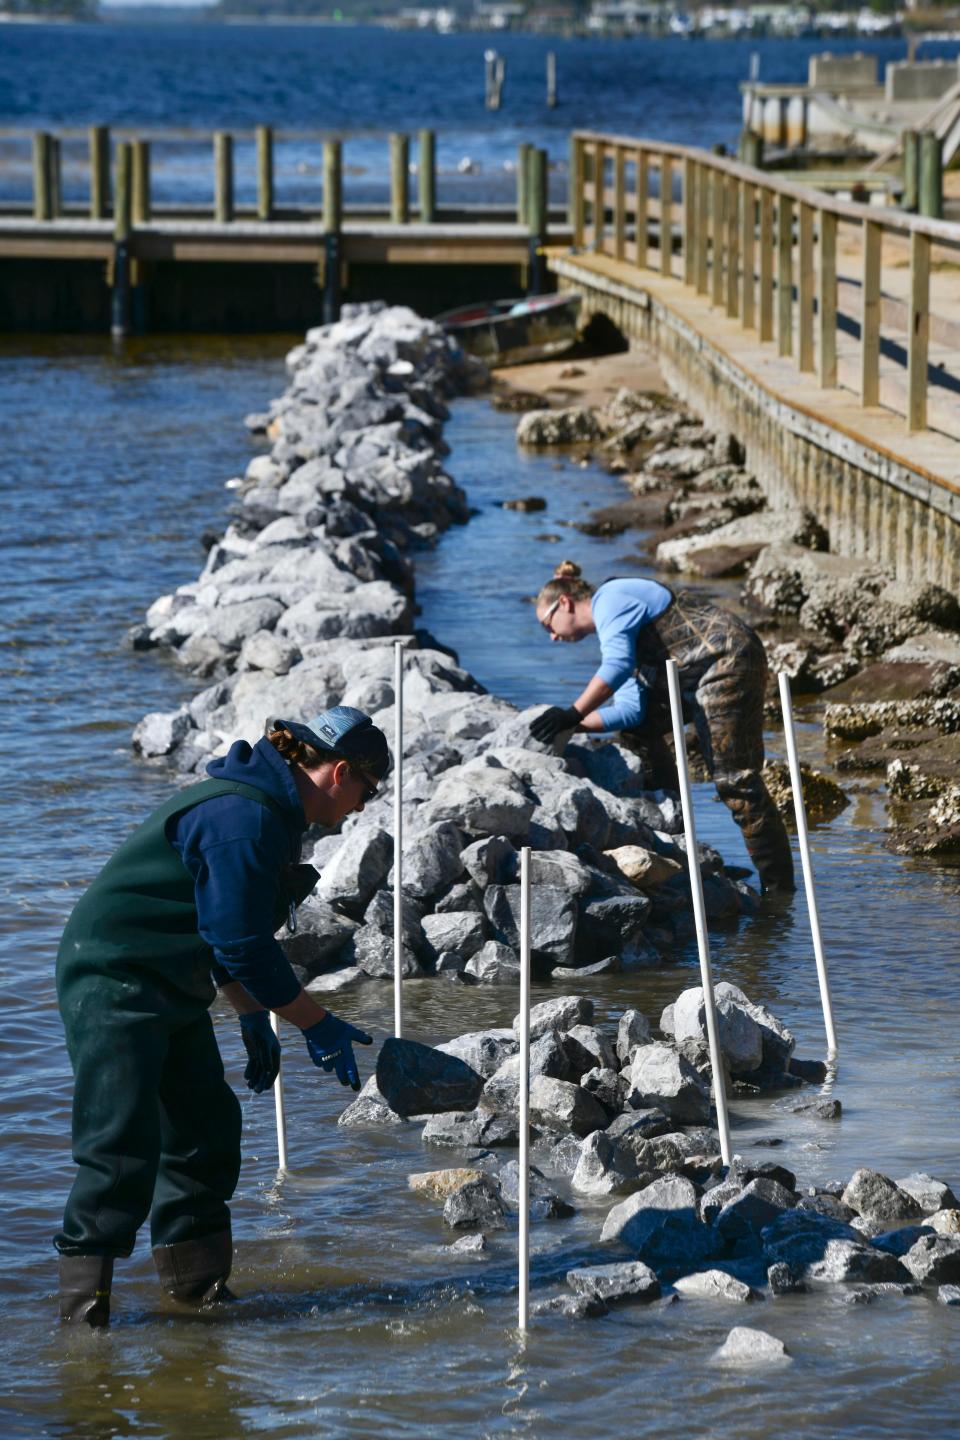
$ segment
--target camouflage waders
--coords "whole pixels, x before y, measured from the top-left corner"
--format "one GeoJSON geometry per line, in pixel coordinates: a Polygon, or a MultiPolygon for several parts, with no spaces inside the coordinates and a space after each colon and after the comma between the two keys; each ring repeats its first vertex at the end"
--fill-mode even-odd
{"type": "Polygon", "coordinates": [[[692,720],[709,773],[742,832],[764,889],[794,889],[792,855],[784,823],[766,788],[761,773],[764,755],[762,734],[767,665],[763,644],[755,632],[734,614],[682,591],[666,611],[640,630],[637,643],[637,676],[650,693],[646,721],[631,733],[646,750],[656,785],[677,790],[676,764],[662,737],[672,728],[665,665],[669,657],[677,663],[685,720],[692,720]]]}

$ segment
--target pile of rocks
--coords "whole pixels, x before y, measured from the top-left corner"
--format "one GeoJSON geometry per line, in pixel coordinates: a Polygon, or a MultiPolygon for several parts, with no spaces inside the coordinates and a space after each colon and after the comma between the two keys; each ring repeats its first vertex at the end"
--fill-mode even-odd
{"type": "MultiPolygon", "coordinates": [[[[166,648],[209,684],[177,711],[147,715],[134,732],[134,745],[145,757],[166,759],[190,780],[236,739],[257,737],[267,715],[301,720],[336,702],[360,707],[392,736],[394,725],[394,643],[399,637],[406,650],[404,784],[406,835],[402,877],[406,976],[438,975],[473,983],[518,982],[518,846],[533,847],[533,949],[538,972],[594,974],[659,962],[691,921],[680,809],[673,798],[647,790],[637,755],[617,744],[577,740],[557,754],[531,739],[528,726],[541,707],[522,712],[485,691],[436,640],[412,628],[413,550],[433,543],[445,526],[468,517],[464,496],[442,469],[444,397],[478,383],[478,371],[435,325],[402,308],[348,307],[341,323],[313,331],[289,357],[290,388],[249,427],[270,437],[270,451],[253,459],[238,486],[239,513],[211,548],[201,578],[154,603],[133,643],[166,648]]],[[[340,834],[309,838],[306,854],[323,874],[316,894],[300,908],[297,934],[286,939],[288,953],[303,981],[325,991],[393,975],[392,781],[376,801],[346,821],[340,834]]],[[[753,911],[757,896],[717,852],[700,847],[708,916],[719,924],[753,911]]]]}
{"type": "MultiPolygon", "coordinates": [[[[856,1302],[938,1286],[941,1300],[953,1304],[960,1275],[960,1207],[948,1184],[921,1173],[896,1181],[864,1167],[845,1182],[803,1188],[787,1167],[768,1161],[722,1163],[711,1118],[702,991],[690,988],[661,1016],[659,1037],[639,1011],[627,1010],[614,1029],[595,1024],[591,1000],[571,994],[532,1008],[530,1104],[534,1139],[529,1208],[534,1221],[563,1220],[580,1205],[614,1202],[600,1222],[596,1263],[580,1265],[567,1274],[568,1291],[544,1301],[541,1311],[595,1316],[615,1303],[644,1303],[666,1295],[740,1303],[828,1285],[842,1285],[856,1302]]],[[[498,1162],[498,1153],[518,1143],[518,1016],[512,1028],[468,1033],[438,1048],[472,1067],[485,1082],[477,1110],[429,1117],[421,1135],[426,1145],[464,1152],[458,1166],[411,1175],[411,1187],[443,1203],[444,1222],[473,1236],[455,1252],[482,1253],[485,1234],[508,1228],[519,1204],[517,1161],[498,1162]]],[[[778,1090],[823,1077],[823,1067],[793,1059],[794,1039],[783,1022],[731,985],[717,985],[720,1043],[733,1083],[778,1090]]],[[[389,1111],[372,1080],[340,1118],[344,1127],[407,1123],[389,1111]]]]}

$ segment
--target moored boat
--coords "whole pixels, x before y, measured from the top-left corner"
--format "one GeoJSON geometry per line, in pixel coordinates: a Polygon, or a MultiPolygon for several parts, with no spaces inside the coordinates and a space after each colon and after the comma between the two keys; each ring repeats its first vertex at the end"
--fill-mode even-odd
{"type": "Polygon", "coordinates": [[[578,293],[565,294],[534,296],[523,299],[482,302],[457,308],[439,315],[436,319],[468,352],[481,358],[494,368],[554,358],[568,350],[577,338],[577,323],[581,299],[578,293]]]}

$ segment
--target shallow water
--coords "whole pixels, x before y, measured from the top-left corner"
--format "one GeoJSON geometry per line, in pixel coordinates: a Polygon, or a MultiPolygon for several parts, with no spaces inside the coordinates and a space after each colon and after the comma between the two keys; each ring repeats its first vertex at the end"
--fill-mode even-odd
{"type": "MultiPolygon", "coordinates": [[[[122,636],[155,596],[198,572],[200,531],[223,523],[226,478],[241,471],[251,451],[239,420],[283,388],[282,340],[267,343],[141,342],[119,360],[98,343],[0,349],[6,451],[2,671],[3,739],[0,776],[7,840],[0,950],[6,1064],[0,1082],[3,1143],[0,1362],[6,1382],[0,1433],[11,1436],[298,1436],[543,1436],[560,1425],[573,1438],[621,1432],[645,1435],[768,1437],[789,1429],[799,1436],[891,1436],[955,1430],[957,1314],[920,1297],[849,1309],[837,1294],[791,1298],[740,1310],[697,1302],[617,1313],[597,1322],[538,1321],[524,1344],[515,1332],[515,1232],[492,1237],[488,1259],[452,1259],[438,1205],[406,1190],[406,1174],[454,1162],[451,1152],[426,1150],[414,1125],[375,1135],[336,1128],[345,1093],[311,1066],[292,1031],[284,1042],[291,1174],[277,1180],[272,1102],[241,1090],[242,1051],[235,1020],[215,1017],[229,1075],[244,1097],[244,1166],[235,1206],[238,1305],[222,1317],[181,1317],[161,1307],[145,1239],[118,1272],[114,1327],[104,1336],[64,1333],[54,1320],[52,1236],[71,1175],[68,1143],[70,1080],[53,994],[52,967],[59,930],[77,892],[127,830],[170,789],[166,774],[133,760],[128,734],[143,711],[174,705],[196,687],[164,659],[122,649],[122,636]],[[787,1372],[741,1374],[714,1369],[709,1358],[732,1324],[760,1325],[783,1338],[796,1359],[787,1372]]],[[[960,910],[956,873],[887,854],[880,801],[864,792],[835,823],[814,831],[815,861],[841,1050],[836,1089],[845,1106],[839,1125],[799,1120],[768,1100],[732,1104],[735,1149],[783,1162],[806,1181],[845,1176],[862,1163],[899,1176],[919,1167],[959,1182],[957,1047],[953,1005],[960,910]]],[[[481,513],[417,561],[422,619],[488,687],[520,703],[573,697],[596,659],[589,647],[549,646],[524,602],[562,554],[573,553],[593,576],[622,571],[635,539],[589,540],[559,524],[623,493],[610,476],[516,451],[513,423],[481,400],[458,402],[448,429],[449,467],[481,513]],[[497,508],[495,500],[536,493],[548,498],[547,512],[529,515],[497,508]]],[[[802,898],[711,941],[716,972],[772,1006],[796,1031],[803,1057],[823,1052],[816,982],[802,898]]],[[[466,989],[427,981],[407,984],[407,1033],[428,1041],[512,1019],[516,996],[496,988],[466,989]]],[[[596,1245],[603,1208],[582,1204],[575,1220],[533,1226],[535,1299],[596,1245]]],[[[593,982],[601,1014],[635,1004],[652,1017],[697,975],[692,942],[664,970],[593,982]]],[[[697,786],[699,832],[733,862],[744,857],[737,832],[707,786],[697,786]]],[[[341,998],[340,1010],[383,1037],[393,1021],[390,988],[371,985],[341,998]]],[[[819,728],[807,724],[800,744],[805,757],[821,754],[819,728]]]]}

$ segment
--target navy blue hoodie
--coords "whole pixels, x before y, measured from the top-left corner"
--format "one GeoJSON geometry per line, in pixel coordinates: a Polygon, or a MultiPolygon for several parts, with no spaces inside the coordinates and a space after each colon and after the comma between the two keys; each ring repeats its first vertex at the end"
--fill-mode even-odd
{"type": "Polygon", "coordinates": [[[199,803],[180,816],[168,837],[194,879],[199,933],[213,950],[216,962],[211,974],[218,985],[238,980],[264,1008],[277,1009],[292,1002],[302,988],[274,935],[274,910],[279,878],[285,867],[299,862],[301,841],[307,822],[291,770],[268,740],[262,739],[253,747],[242,741],[235,743],[226,756],[207,765],[209,776],[253,786],[269,795],[281,807],[283,815],[246,797],[236,795],[218,796],[199,803]]]}

